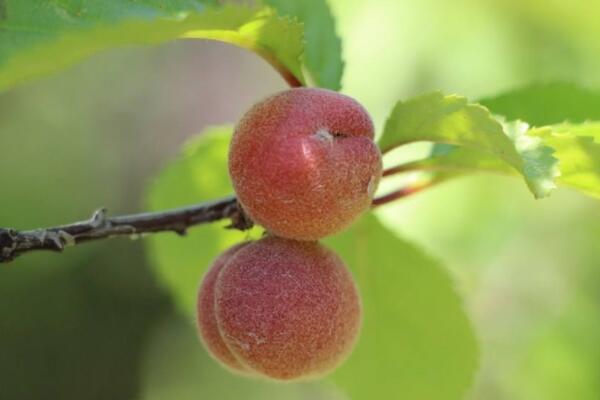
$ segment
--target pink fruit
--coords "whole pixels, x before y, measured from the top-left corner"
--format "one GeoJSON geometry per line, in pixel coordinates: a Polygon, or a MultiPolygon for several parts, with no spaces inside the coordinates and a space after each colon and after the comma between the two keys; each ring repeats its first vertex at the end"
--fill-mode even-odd
{"type": "Polygon", "coordinates": [[[304,380],[321,376],[333,370],[348,356],[356,341],[360,327],[362,314],[359,294],[350,273],[339,258],[331,251],[316,242],[302,242],[270,236],[228,253],[228,261],[219,268],[216,262],[201,288],[198,312],[200,332],[208,346],[217,342],[220,350],[211,349],[212,353],[226,365],[248,373],[280,380],[304,380]],[[211,272],[218,268],[220,272],[213,285],[211,272]],[[213,312],[216,317],[217,326],[214,330],[213,312]],[[214,296],[214,303],[203,299],[214,296]]]}
{"type": "Polygon", "coordinates": [[[197,308],[198,314],[197,325],[200,335],[202,341],[209,352],[214,358],[225,366],[237,372],[246,373],[247,369],[236,359],[222,339],[217,323],[215,312],[215,284],[219,274],[229,259],[249,242],[245,242],[232,247],[219,256],[214,262],[204,277],[200,288],[197,300],[197,308]]]}
{"type": "Polygon", "coordinates": [[[373,124],[367,112],[361,105],[351,98],[333,91],[313,88],[295,88],[274,95],[258,103],[245,114],[237,126],[230,146],[229,161],[230,175],[239,200],[247,214],[256,222],[278,236],[300,240],[315,240],[342,230],[369,208],[381,175],[382,164],[380,151],[373,141],[373,124]]]}

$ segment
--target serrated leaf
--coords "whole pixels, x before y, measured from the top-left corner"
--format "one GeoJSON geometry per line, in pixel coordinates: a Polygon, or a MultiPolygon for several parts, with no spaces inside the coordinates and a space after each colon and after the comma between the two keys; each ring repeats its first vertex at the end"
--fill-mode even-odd
{"type": "Polygon", "coordinates": [[[287,15],[294,16],[304,23],[304,30],[306,42],[305,49],[305,60],[306,66],[317,86],[337,90],[341,89],[341,81],[344,65],[341,52],[341,42],[335,31],[335,21],[326,0],[306,0],[300,1],[278,0],[262,0],[267,4],[275,8],[280,15],[287,15]]]}
{"type": "Polygon", "coordinates": [[[514,145],[515,149],[523,161],[520,172],[524,175],[530,186],[537,198],[547,195],[550,191],[556,187],[555,180],[559,175],[558,161],[553,154],[555,150],[542,140],[538,138],[529,131],[529,125],[521,121],[502,122],[504,130],[511,140],[514,145]]]}
{"type": "Polygon", "coordinates": [[[553,150],[535,138],[529,137],[525,131],[519,130],[517,126],[508,125],[506,132],[498,121],[483,106],[468,103],[466,98],[455,95],[446,96],[437,92],[418,97],[408,101],[397,103],[386,123],[384,133],[379,142],[381,149],[385,152],[404,144],[423,141],[456,145],[490,154],[516,169],[525,179],[528,186],[536,198],[546,197],[554,186],[554,179],[557,175],[556,160],[552,155],[553,150]]]}
{"type": "Polygon", "coordinates": [[[543,142],[556,150],[555,156],[559,159],[560,176],[557,182],[596,197],[600,197],[600,124],[596,123],[575,124],[590,120],[600,120],[600,92],[586,89],[570,83],[551,83],[549,84],[539,84],[509,92],[495,97],[482,100],[482,102],[494,112],[510,119],[521,118],[536,126],[553,125],[549,127],[532,129],[531,134],[540,137],[543,142]]]}
{"type": "MultiPolygon", "coordinates": [[[[232,127],[219,127],[210,129],[185,145],[182,156],[167,166],[150,186],[146,197],[149,210],[160,210],[213,200],[233,193],[227,170],[227,153],[232,127]]],[[[224,228],[228,222],[223,222],[204,225],[190,230],[185,239],[173,234],[153,235],[146,241],[150,255],[150,259],[162,284],[172,295],[178,308],[186,315],[194,315],[197,289],[201,278],[213,259],[226,248],[247,238],[250,234],[224,228]]]]}
{"type": "Polygon", "coordinates": [[[547,144],[553,147],[556,151],[556,155],[559,160],[560,177],[559,182],[564,185],[581,191],[589,195],[600,198],[600,123],[589,123],[585,124],[563,124],[551,127],[533,129],[531,134],[538,136],[547,144]]]}
{"type": "MultiPolygon", "coordinates": [[[[537,138],[555,150],[554,155],[558,160],[557,166],[560,172],[556,180],[560,185],[573,188],[591,196],[600,197],[600,123],[587,123],[585,124],[564,124],[530,129],[527,133],[529,137],[537,138]]],[[[429,158],[406,164],[402,167],[408,170],[445,171],[445,179],[457,177],[467,173],[483,171],[514,175],[515,171],[497,158],[485,153],[459,147],[454,147],[435,153],[429,158]]]]}
{"type": "Polygon", "coordinates": [[[590,120],[600,120],[600,92],[586,89],[570,83],[551,83],[547,84],[539,84],[519,89],[494,97],[479,101],[493,112],[504,116],[509,120],[521,119],[535,126],[542,126],[560,123],[567,121],[574,123],[590,120]]]}
{"type": "Polygon", "coordinates": [[[182,38],[209,39],[231,43],[256,52],[267,60],[289,80],[296,79],[303,82],[300,60],[303,50],[302,25],[287,18],[280,18],[271,9],[231,5],[220,8],[206,7],[214,1],[175,0],[105,1],[83,0],[67,0],[59,2],[48,2],[37,0],[6,0],[0,3],[4,7],[0,19],[0,90],[4,90],[29,79],[64,68],[86,57],[104,50],[122,46],[155,44],[182,38]]]}
{"type": "Polygon", "coordinates": [[[478,353],[474,333],[450,277],[439,264],[383,227],[371,213],[346,232],[326,241],[344,260],[353,272],[362,293],[364,312],[364,324],[357,348],[346,363],[330,378],[343,389],[352,400],[385,399],[453,400],[462,399],[472,380],[477,365],[478,353]]]}

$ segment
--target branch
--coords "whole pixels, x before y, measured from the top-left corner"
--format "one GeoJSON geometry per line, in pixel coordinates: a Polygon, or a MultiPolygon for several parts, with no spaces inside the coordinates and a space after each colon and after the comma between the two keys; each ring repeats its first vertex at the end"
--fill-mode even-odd
{"type": "MultiPolygon", "coordinates": [[[[39,250],[62,251],[67,247],[90,241],[110,238],[120,236],[128,236],[133,237],[150,233],[170,231],[184,236],[189,228],[196,225],[213,222],[225,219],[230,219],[231,223],[227,228],[242,230],[250,229],[253,225],[252,221],[243,211],[235,196],[230,196],[219,200],[170,210],[112,217],[107,217],[105,209],[97,210],[89,220],[49,228],[21,231],[9,228],[0,228],[0,263],[9,262],[24,253],[39,250]]],[[[403,188],[373,200],[372,207],[376,207],[413,194],[431,186],[433,182],[427,182],[403,188]]]]}
{"type": "Polygon", "coordinates": [[[45,250],[62,251],[67,247],[76,245],[84,242],[118,236],[133,236],[149,233],[169,231],[174,232],[180,235],[185,235],[188,228],[192,226],[230,218],[232,224],[227,227],[242,230],[246,230],[252,227],[253,223],[245,214],[234,196],[222,199],[181,208],[163,211],[107,218],[105,209],[101,209],[95,212],[89,220],[51,228],[22,231],[4,228],[0,228],[0,262],[9,262],[22,253],[37,250],[45,250]]]}

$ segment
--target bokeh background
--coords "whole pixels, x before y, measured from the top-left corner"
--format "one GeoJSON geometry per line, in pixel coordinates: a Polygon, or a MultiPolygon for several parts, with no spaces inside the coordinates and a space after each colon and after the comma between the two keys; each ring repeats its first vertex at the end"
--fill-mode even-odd
{"type": "MultiPolygon", "coordinates": [[[[125,48],[99,54],[63,72],[0,94],[0,226],[32,228],[87,218],[94,209],[104,206],[113,214],[137,212],[144,208],[144,190],[164,164],[176,155],[183,142],[209,125],[236,121],[253,102],[286,86],[265,62],[247,51],[215,42],[181,41],[150,48],[125,48]]],[[[569,399],[600,399],[600,245],[600,202],[561,188],[548,199],[535,202],[521,180],[481,174],[450,182],[381,210],[389,227],[428,250],[451,270],[481,342],[481,367],[467,399],[569,399]]],[[[80,246],[60,255],[49,253],[30,254],[0,268],[0,399],[216,399],[213,386],[220,378],[194,336],[193,323],[175,312],[171,300],[154,277],[140,242],[120,239],[80,246]]],[[[498,0],[494,2],[421,0],[331,0],[347,62],[342,91],[359,99],[369,110],[380,128],[395,101],[433,90],[463,94],[474,100],[535,82],[566,81],[600,89],[600,7],[591,1],[498,0]]],[[[287,399],[329,399],[337,395],[309,384],[285,393],[287,399]]],[[[251,395],[256,399],[281,398],[288,389],[280,387],[251,395]]],[[[247,398],[242,385],[228,394],[233,398],[247,398]]]]}

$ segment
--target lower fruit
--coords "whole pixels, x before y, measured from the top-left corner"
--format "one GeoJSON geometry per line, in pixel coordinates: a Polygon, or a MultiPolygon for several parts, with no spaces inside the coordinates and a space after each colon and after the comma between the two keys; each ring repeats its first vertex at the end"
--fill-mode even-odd
{"type": "Polygon", "coordinates": [[[217,352],[208,345],[209,349],[224,364],[238,371],[280,380],[304,380],[319,377],[333,370],[348,356],[356,341],[360,329],[362,314],[359,294],[350,273],[339,258],[334,253],[316,242],[301,242],[270,236],[243,246],[230,253],[223,266],[218,260],[206,276],[199,295],[199,323],[201,336],[218,332],[221,340],[203,339],[204,343],[219,342],[229,351],[217,352]],[[214,331],[203,328],[204,320],[213,312],[217,325],[214,331]],[[214,296],[213,309],[206,309],[204,304],[211,304],[203,298],[214,296]],[[211,285],[215,273],[217,277],[211,285]]]}
{"type": "Polygon", "coordinates": [[[217,322],[214,305],[215,303],[215,284],[222,269],[232,256],[239,250],[249,243],[245,242],[232,247],[219,256],[214,262],[204,277],[199,292],[197,302],[197,314],[198,312],[197,325],[201,340],[211,355],[218,361],[235,372],[246,373],[248,369],[242,365],[231,352],[223,340],[217,322]]]}

